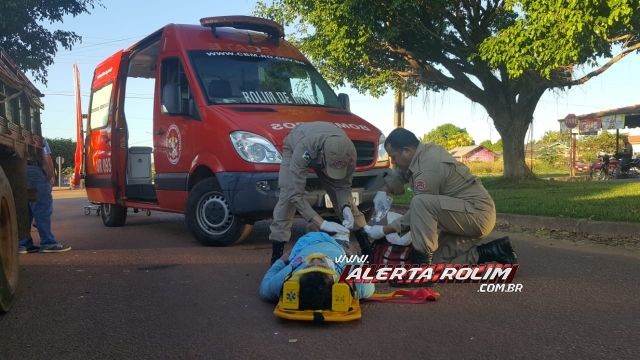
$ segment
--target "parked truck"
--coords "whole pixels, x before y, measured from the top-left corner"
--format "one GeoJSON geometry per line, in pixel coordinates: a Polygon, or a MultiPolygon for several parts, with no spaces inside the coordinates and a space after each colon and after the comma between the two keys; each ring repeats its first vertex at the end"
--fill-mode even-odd
{"type": "Polygon", "coordinates": [[[42,144],[40,114],[43,104],[40,99],[43,95],[35,87],[2,48],[0,48],[0,312],[8,311],[18,285],[18,239],[29,234],[30,230],[28,211],[28,196],[26,176],[27,159],[37,159],[42,157],[42,144]]]}
{"type": "MultiPolygon", "coordinates": [[[[347,94],[336,95],[302,53],[284,39],[283,27],[273,21],[247,16],[202,18],[199,25],[169,24],[127,48],[117,52],[96,66],[93,78],[85,139],[83,164],[75,183],[84,178],[89,200],[100,205],[103,223],[107,226],[121,226],[125,224],[128,208],[184,213],[189,229],[203,245],[226,246],[239,242],[249,234],[255,221],[269,218],[278,199],[278,174],[284,138],[298,123],[324,120],[344,130],[354,144],[357,152],[356,170],[352,183],[354,201],[366,215],[389,167],[389,159],[384,150],[384,136],[375,126],[350,112],[347,94]],[[134,112],[129,106],[140,97],[140,91],[132,85],[146,80],[154,102],[145,112],[134,112]],[[152,146],[134,146],[129,140],[134,127],[146,129],[152,146]]],[[[321,213],[333,213],[332,205],[316,174],[310,171],[308,176],[306,200],[321,213]]]]}

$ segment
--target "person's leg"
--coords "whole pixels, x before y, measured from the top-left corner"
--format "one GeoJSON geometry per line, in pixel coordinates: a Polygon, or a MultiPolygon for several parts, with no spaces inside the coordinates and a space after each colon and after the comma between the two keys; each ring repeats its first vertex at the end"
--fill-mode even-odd
{"type": "MultiPolygon", "coordinates": [[[[19,240],[19,254],[25,254],[29,252],[35,252],[39,250],[39,247],[34,245],[33,240],[30,234],[28,236],[19,240]]],[[[31,204],[29,204],[28,207],[29,230],[30,232],[32,225],[33,221],[33,217],[31,208],[31,204]]]]}
{"type": "MultiPolygon", "coordinates": [[[[439,240],[439,247],[434,256],[436,263],[475,264],[489,262],[496,262],[509,264],[517,262],[517,257],[508,237],[495,240],[486,244],[478,244],[490,234],[495,225],[495,209],[492,203],[482,205],[478,208],[465,204],[466,211],[456,211],[449,209],[443,209],[439,218],[439,224],[442,230],[439,240]]],[[[441,200],[441,204],[447,202],[441,200]]]]}
{"type": "Polygon", "coordinates": [[[421,194],[413,197],[410,203],[410,229],[412,240],[412,244],[415,252],[428,256],[434,253],[438,248],[438,223],[437,218],[440,211],[440,207],[437,195],[421,194]]]}
{"type": "Polygon", "coordinates": [[[441,232],[439,238],[439,248],[434,254],[434,263],[470,264],[477,264],[478,258],[477,244],[480,242],[480,238],[462,236],[444,232],[441,232]]]}
{"type": "MultiPolygon", "coordinates": [[[[274,210],[272,222],[270,226],[269,240],[272,240],[272,249],[271,264],[283,255],[284,247],[291,237],[291,230],[293,223],[293,219],[295,215],[295,208],[287,201],[283,199],[282,192],[280,198],[274,210]]],[[[287,190],[281,189],[281,192],[287,190]]]]}
{"type": "Polygon", "coordinates": [[[27,172],[29,177],[29,181],[33,182],[37,191],[37,200],[33,202],[31,207],[33,214],[34,222],[40,236],[40,247],[39,251],[42,253],[55,253],[69,251],[71,247],[58,243],[51,230],[51,217],[53,208],[52,189],[51,184],[40,167],[28,166],[27,172]]]}
{"type": "Polygon", "coordinates": [[[279,190],[279,198],[273,212],[273,219],[270,228],[269,238],[272,242],[272,246],[271,265],[283,255],[285,243],[289,241],[291,236],[291,230],[296,210],[294,206],[289,201],[289,167],[291,156],[291,151],[286,142],[283,151],[283,159],[280,167],[278,180],[279,190]]]}
{"type": "Polygon", "coordinates": [[[495,212],[492,207],[480,211],[465,204],[465,211],[460,211],[443,209],[439,217],[441,230],[439,242],[440,247],[434,256],[437,263],[447,263],[476,264],[478,260],[477,244],[489,234],[495,225],[495,212]]]}
{"type": "Polygon", "coordinates": [[[411,202],[411,229],[414,248],[420,253],[433,254],[437,262],[447,262],[464,255],[466,261],[476,262],[478,256],[475,246],[479,240],[487,236],[492,230],[495,224],[495,209],[487,204],[486,209],[477,209],[465,200],[439,195],[422,194],[414,197],[411,202]],[[439,235],[445,236],[441,240],[439,235]]]}
{"type": "Polygon", "coordinates": [[[57,242],[51,230],[51,218],[53,207],[53,201],[51,192],[52,188],[50,183],[47,179],[42,169],[36,166],[28,166],[27,170],[27,174],[31,184],[33,185],[37,192],[37,196],[36,201],[31,203],[31,208],[36,227],[40,236],[40,246],[51,245],[56,244],[57,242]]]}

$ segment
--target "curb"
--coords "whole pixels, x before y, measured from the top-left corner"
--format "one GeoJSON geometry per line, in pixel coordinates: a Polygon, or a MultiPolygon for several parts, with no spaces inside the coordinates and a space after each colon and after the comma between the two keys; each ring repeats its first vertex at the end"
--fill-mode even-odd
{"type": "Polygon", "coordinates": [[[640,224],[635,223],[621,222],[594,221],[586,219],[579,219],[537,216],[526,215],[506,214],[499,213],[497,216],[496,224],[510,226],[514,225],[532,229],[547,229],[571,232],[580,234],[597,235],[610,237],[615,236],[635,237],[640,236],[640,224]]]}
{"type": "MultiPolygon", "coordinates": [[[[581,219],[524,215],[497,213],[496,225],[515,226],[536,230],[541,229],[546,229],[560,231],[565,231],[579,234],[596,235],[607,237],[619,236],[628,237],[640,237],[640,223],[618,222],[596,221],[585,219],[581,219]]],[[[406,205],[393,205],[392,208],[400,209],[406,211],[409,207],[406,205]]]]}

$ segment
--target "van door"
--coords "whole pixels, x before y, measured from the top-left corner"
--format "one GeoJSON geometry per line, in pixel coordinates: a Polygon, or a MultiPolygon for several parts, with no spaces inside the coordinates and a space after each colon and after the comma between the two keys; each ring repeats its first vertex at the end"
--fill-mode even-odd
{"type": "Polygon", "coordinates": [[[115,204],[120,184],[118,184],[118,173],[123,170],[117,167],[121,141],[126,141],[126,134],[119,134],[116,127],[115,115],[117,110],[117,98],[119,93],[118,74],[123,55],[121,50],[99,65],[95,70],[91,88],[90,104],[87,121],[87,134],[85,158],[85,185],[90,201],[111,204],[115,204]]]}
{"type": "Polygon", "coordinates": [[[156,116],[153,127],[154,141],[154,159],[156,174],[156,186],[158,199],[164,208],[183,209],[186,200],[187,182],[191,163],[195,156],[202,140],[200,132],[201,123],[193,92],[194,87],[190,86],[184,67],[179,57],[165,57],[161,62],[159,73],[159,109],[156,109],[156,116]]]}

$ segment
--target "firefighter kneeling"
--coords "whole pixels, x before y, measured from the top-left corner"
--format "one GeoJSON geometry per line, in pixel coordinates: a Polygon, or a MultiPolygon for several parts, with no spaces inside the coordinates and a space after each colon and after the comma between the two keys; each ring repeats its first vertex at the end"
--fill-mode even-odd
{"type": "MultiPolygon", "coordinates": [[[[410,203],[410,209],[400,218],[387,225],[366,226],[365,230],[370,238],[379,239],[390,233],[402,233],[410,231],[414,249],[412,257],[412,264],[451,263],[476,264],[490,262],[509,264],[516,263],[517,258],[508,237],[502,238],[483,245],[477,245],[480,241],[488,236],[495,226],[496,212],[494,203],[490,195],[477,178],[471,174],[467,166],[457,161],[444,148],[432,143],[421,144],[414,134],[403,128],[397,128],[390,133],[385,142],[385,148],[396,168],[393,175],[385,177],[385,190],[397,194],[404,193],[404,183],[409,183],[414,195],[410,203]]],[[[373,201],[377,211],[385,205],[386,192],[380,191],[373,201]]]]}

